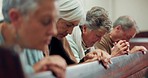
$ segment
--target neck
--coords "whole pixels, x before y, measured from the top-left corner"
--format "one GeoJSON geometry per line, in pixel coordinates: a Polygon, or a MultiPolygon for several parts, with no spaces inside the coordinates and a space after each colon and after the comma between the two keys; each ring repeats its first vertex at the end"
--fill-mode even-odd
{"type": "Polygon", "coordinates": [[[85,38],[82,34],[82,43],[86,49],[87,48],[88,48],[87,44],[86,43],[85,38]]]}

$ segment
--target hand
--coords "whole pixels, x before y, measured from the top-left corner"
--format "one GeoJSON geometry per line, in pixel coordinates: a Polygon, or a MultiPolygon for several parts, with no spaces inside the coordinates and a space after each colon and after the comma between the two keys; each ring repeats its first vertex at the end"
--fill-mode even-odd
{"type": "Polygon", "coordinates": [[[95,50],[95,51],[87,53],[85,57],[84,56],[84,61],[87,62],[98,60],[106,67],[104,68],[109,68],[109,65],[107,64],[111,63],[110,59],[111,57],[108,53],[102,50],[98,49],[95,50]]]}
{"type": "Polygon", "coordinates": [[[58,78],[65,78],[66,66],[67,66],[65,60],[61,57],[57,55],[51,55],[53,56],[49,56],[44,58],[34,65],[33,67],[36,72],[48,71],[48,70],[52,71],[54,75],[58,78]]]}
{"type": "Polygon", "coordinates": [[[101,56],[102,56],[100,60],[100,62],[106,69],[111,67],[108,66],[110,65],[108,64],[112,64],[112,61],[110,60],[111,58],[111,54],[110,56],[107,52],[103,51],[102,52],[101,56]]]}
{"type": "Polygon", "coordinates": [[[112,55],[111,53],[112,57],[121,55],[125,54],[129,52],[129,42],[126,42],[126,40],[121,40],[117,43],[116,41],[113,48],[112,49],[112,55]]]}
{"type": "Polygon", "coordinates": [[[148,51],[144,46],[134,46],[130,51],[130,53],[139,52],[137,51],[142,51],[144,55],[145,53],[146,55],[146,51],[148,51]]]}

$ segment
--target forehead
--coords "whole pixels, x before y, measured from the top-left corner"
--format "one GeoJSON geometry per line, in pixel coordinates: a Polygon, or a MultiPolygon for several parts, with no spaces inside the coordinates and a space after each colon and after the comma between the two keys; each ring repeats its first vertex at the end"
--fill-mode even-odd
{"type": "Polygon", "coordinates": [[[34,10],[33,15],[37,17],[43,14],[56,15],[57,15],[57,10],[55,5],[55,1],[53,0],[41,0],[38,4],[35,11],[34,10]],[[50,1],[50,2],[49,3],[49,1],[50,1]]]}
{"type": "Polygon", "coordinates": [[[71,24],[75,26],[77,26],[79,24],[80,20],[72,21],[68,21],[61,18],[60,19],[61,21],[65,23],[71,24]]]}
{"type": "Polygon", "coordinates": [[[97,35],[103,35],[108,32],[107,31],[106,29],[99,28],[101,29],[92,30],[92,32],[93,32],[97,35]]]}
{"type": "Polygon", "coordinates": [[[136,28],[133,28],[133,27],[128,30],[124,32],[127,33],[127,34],[132,36],[132,35],[136,34],[136,28]]]}

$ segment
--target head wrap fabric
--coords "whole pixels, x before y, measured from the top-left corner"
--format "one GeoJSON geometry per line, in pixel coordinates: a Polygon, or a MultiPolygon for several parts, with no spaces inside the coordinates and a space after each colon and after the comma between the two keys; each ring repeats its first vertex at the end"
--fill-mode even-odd
{"type": "Polygon", "coordinates": [[[83,7],[80,2],[81,1],[75,0],[58,0],[58,4],[60,13],[60,18],[61,18],[68,21],[72,21],[81,20],[82,17],[83,19],[84,14],[85,16],[83,7]]]}

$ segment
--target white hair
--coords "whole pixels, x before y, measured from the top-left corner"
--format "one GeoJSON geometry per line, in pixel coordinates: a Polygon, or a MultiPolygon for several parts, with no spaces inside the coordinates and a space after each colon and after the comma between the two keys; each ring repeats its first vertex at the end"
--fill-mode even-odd
{"type": "Polygon", "coordinates": [[[84,10],[83,6],[82,6],[80,1],[76,0],[58,0],[58,4],[60,13],[60,18],[61,18],[68,21],[73,21],[80,20],[84,17],[85,13],[84,15],[84,10]]]}

